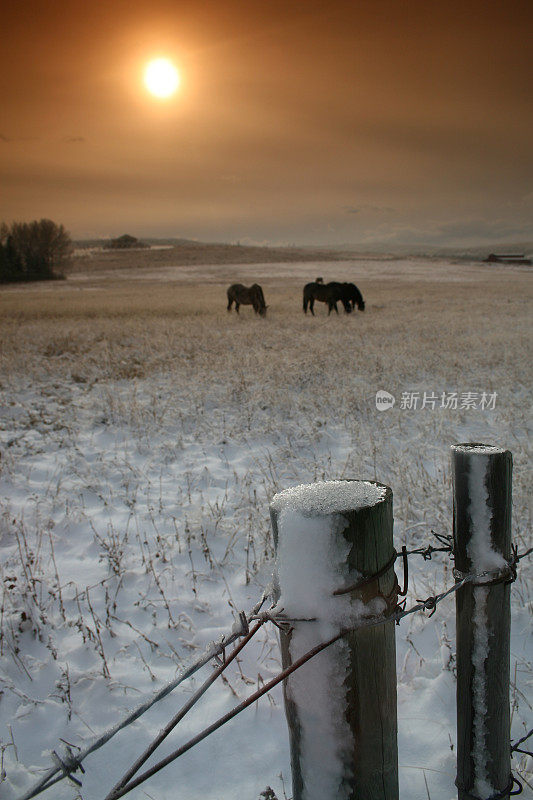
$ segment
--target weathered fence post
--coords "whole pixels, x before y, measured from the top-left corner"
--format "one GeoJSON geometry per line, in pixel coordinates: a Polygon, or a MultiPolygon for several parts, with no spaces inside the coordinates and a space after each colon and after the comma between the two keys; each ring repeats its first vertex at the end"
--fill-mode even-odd
{"type": "Polygon", "coordinates": [[[457,581],[465,574],[491,573],[485,577],[466,584],[456,592],[457,640],[457,784],[459,800],[496,797],[508,800],[511,787],[509,686],[510,656],[510,572],[508,564],[511,554],[511,502],[512,456],[509,451],[481,444],[460,444],[452,447],[454,498],[454,550],[457,581]]]}
{"type": "MultiPolygon", "coordinates": [[[[292,621],[292,631],[280,634],[283,668],[288,667],[307,651],[366,616],[389,613],[396,606],[398,587],[394,570],[392,489],[369,481],[329,481],[287,489],[275,496],[270,507],[277,557],[278,604],[292,621]]],[[[289,676],[284,685],[285,706],[289,729],[294,800],[398,800],[395,623],[391,621],[348,634],[289,676]]]]}

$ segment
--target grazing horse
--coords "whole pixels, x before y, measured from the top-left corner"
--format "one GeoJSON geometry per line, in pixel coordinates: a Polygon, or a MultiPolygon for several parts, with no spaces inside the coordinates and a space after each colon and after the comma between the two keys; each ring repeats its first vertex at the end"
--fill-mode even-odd
{"type": "Polygon", "coordinates": [[[343,283],[343,293],[341,299],[345,299],[350,302],[353,310],[357,306],[360,311],[365,311],[365,304],[362,295],[360,291],[356,285],[352,283],[343,283]]]}
{"type": "Polygon", "coordinates": [[[328,304],[328,316],[334,308],[338,315],[337,301],[341,299],[346,313],[350,313],[352,309],[350,301],[344,297],[345,290],[343,284],[336,282],[331,282],[325,285],[315,281],[305,285],[303,292],[303,309],[306,314],[308,305],[312,315],[314,315],[314,302],[317,300],[328,304]]]}
{"type": "Polygon", "coordinates": [[[227,290],[228,301],[227,310],[230,311],[234,302],[236,311],[238,314],[240,305],[252,305],[255,313],[265,317],[267,307],[261,286],[257,284],[253,284],[250,288],[240,284],[232,284],[227,290]]]}

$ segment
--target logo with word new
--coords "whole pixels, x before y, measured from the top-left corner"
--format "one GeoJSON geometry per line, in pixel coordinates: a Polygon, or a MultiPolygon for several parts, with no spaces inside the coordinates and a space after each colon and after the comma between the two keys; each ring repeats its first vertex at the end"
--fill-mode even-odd
{"type": "Polygon", "coordinates": [[[375,399],[376,407],[380,411],[385,411],[392,408],[396,401],[394,396],[388,392],[384,390],[377,391],[375,399]]]}

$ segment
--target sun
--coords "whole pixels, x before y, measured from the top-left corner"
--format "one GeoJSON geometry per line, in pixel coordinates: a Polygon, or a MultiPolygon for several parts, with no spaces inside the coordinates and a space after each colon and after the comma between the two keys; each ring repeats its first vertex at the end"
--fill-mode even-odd
{"type": "Polygon", "coordinates": [[[151,94],[158,98],[165,99],[173,95],[178,87],[180,82],[179,74],[176,68],[170,60],[166,58],[158,58],[149,62],[146,67],[144,74],[144,82],[146,87],[151,94]]]}

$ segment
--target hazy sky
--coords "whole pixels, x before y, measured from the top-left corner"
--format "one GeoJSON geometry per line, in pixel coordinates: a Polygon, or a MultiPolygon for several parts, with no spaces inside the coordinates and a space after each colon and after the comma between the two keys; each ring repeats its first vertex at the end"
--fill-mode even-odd
{"type": "Polygon", "coordinates": [[[49,217],[64,224],[74,237],[129,234],[280,243],[464,243],[533,239],[533,77],[533,3],[522,0],[447,0],[352,0],[348,2],[279,0],[168,0],[83,0],[7,0],[2,12],[0,143],[1,163],[0,221],[49,217]],[[171,100],[155,100],[144,88],[142,78],[145,63],[155,56],[171,57],[181,73],[181,87],[171,100]]]}

